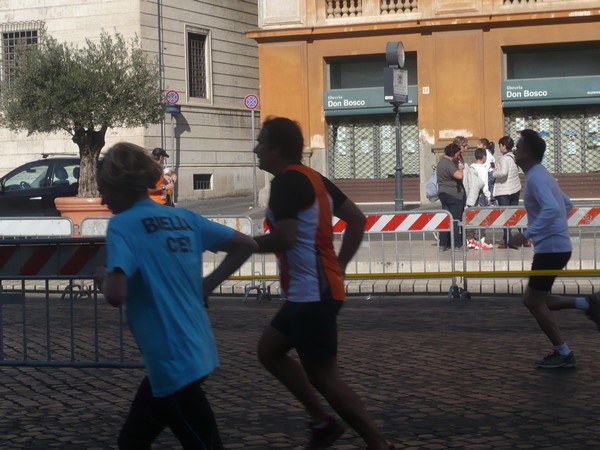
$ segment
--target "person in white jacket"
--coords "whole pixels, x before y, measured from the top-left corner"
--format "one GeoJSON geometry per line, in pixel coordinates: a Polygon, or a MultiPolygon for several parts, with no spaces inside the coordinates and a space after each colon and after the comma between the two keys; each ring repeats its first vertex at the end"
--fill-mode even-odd
{"type": "Polygon", "coordinates": [[[480,178],[478,173],[473,166],[473,164],[464,164],[463,177],[462,181],[466,195],[465,207],[471,207],[476,206],[478,202],[479,195],[483,187],[483,182],[480,178]]]}
{"type": "Polygon", "coordinates": [[[495,180],[493,174],[493,170],[496,166],[496,161],[494,156],[495,150],[495,146],[494,142],[490,141],[486,138],[481,138],[478,143],[477,148],[481,148],[485,150],[486,154],[486,158],[483,164],[488,172],[488,189],[492,195],[491,200],[491,205],[495,206],[496,202],[493,196],[493,191],[495,180]]]}
{"type": "MultiPolygon", "coordinates": [[[[508,136],[503,136],[498,143],[502,155],[497,163],[493,173],[495,180],[493,195],[497,202],[498,206],[518,206],[521,189],[521,184],[518,169],[513,152],[514,142],[512,138],[508,136]]],[[[510,239],[510,228],[504,229],[504,240],[497,248],[505,249],[509,247],[508,243],[510,239]]]]}
{"type": "Polygon", "coordinates": [[[489,182],[488,175],[489,172],[486,166],[486,162],[487,158],[486,149],[478,147],[474,153],[475,158],[475,162],[471,166],[475,171],[483,184],[482,188],[478,193],[478,199],[477,204],[480,206],[491,206],[491,193],[489,189],[488,182],[489,182]]]}

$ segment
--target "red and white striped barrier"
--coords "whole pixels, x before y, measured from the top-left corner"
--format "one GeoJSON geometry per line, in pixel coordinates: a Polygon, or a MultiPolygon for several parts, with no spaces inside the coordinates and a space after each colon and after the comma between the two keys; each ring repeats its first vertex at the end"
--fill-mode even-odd
{"type": "Polygon", "coordinates": [[[574,207],[571,211],[568,219],[569,227],[577,227],[596,226],[600,226],[600,207],[574,207]]]}
{"type": "Polygon", "coordinates": [[[104,242],[74,242],[57,244],[52,242],[36,243],[34,240],[31,244],[17,243],[0,245],[0,279],[11,279],[11,277],[36,276],[46,276],[50,277],[61,276],[92,276],[96,268],[106,264],[106,250],[104,242]]]}
{"type": "MultiPolygon", "coordinates": [[[[488,228],[527,228],[527,214],[525,209],[516,207],[510,208],[495,208],[470,208],[466,210],[464,224],[469,227],[488,228]]],[[[573,207],[568,218],[568,226],[573,227],[600,226],[600,207],[573,207]]]]}
{"type": "Polygon", "coordinates": [[[464,224],[470,227],[493,228],[507,228],[511,227],[518,228],[526,228],[527,224],[527,215],[524,208],[503,208],[495,207],[493,208],[470,208],[466,210],[464,218],[464,224]]]}
{"type": "MultiPolygon", "coordinates": [[[[429,231],[433,232],[442,231],[450,231],[451,223],[451,217],[449,213],[444,211],[438,212],[414,212],[383,214],[370,214],[366,215],[367,222],[365,228],[365,233],[397,232],[406,232],[429,231]]],[[[333,217],[333,233],[343,233],[346,227],[346,222],[336,217],[333,217]]],[[[263,229],[264,233],[269,233],[269,228],[266,219],[263,223],[263,229]]]]}
{"type": "MultiPolygon", "coordinates": [[[[449,231],[451,226],[451,218],[450,214],[444,211],[438,212],[412,212],[384,214],[370,214],[366,215],[367,222],[365,228],[365,233],[398,232],[432,231],[449,231]]],[[[334,233],[342,233],[345,229],[346,223],[334,216],[333,225],[333,229],[334,233]]]]}

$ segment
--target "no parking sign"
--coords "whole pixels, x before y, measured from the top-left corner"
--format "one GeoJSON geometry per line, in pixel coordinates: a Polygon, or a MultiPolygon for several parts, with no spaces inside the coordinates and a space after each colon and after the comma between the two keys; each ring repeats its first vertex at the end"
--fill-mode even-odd
{"type": "MultiPolygon", "coordinates": [[[[243,103],[245,107],[251,111],[251,119],[252,141],[252,149],[254,149],[255,141],[255,110],[259,105],[259,97],[255,94],[249,94],[245,96],[243,103]]],[[[253,153],[253,192],[254,206],[257,206],[258,202],[257,177],[256,170],[256,155],[257,154],[253,153]]]]}
{"type": "Polygon", "coordinates": [[[255,110],[259,105],[259,99],[257,95],[253,94],[248,94],[244,99],[244,105],[247,109],[251,110],[255,110]]]}
{"type": "Polygon", "coordinates": [[[180,97],[178,92],[173,90],[168,90],[165,97],[166,102],[170,105],[174,105],[178,103],[180,97]]]}

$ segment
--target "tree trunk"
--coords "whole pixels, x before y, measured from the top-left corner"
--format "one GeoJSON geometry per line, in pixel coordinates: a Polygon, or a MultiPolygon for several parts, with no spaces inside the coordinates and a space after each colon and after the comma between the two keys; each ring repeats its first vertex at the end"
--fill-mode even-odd
{"type": "Polygon", "coordinates": [[[77,127],[72,140],[78,145],[80,157],[80,173],[78,193],[78,197],[89,198],[99,197],[96,180],[96,165],[101,151],[105,144],[105,135],[108,127],[103,126],[98,132],[92,128],[77,127]]]}

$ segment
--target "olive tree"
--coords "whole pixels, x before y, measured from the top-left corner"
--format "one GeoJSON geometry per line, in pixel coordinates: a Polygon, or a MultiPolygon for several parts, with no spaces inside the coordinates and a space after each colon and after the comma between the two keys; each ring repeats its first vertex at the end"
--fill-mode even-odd
{"type": "Polygon", "coordinates": [[[114,127],[131,128],[160,122],[165,112],[163,94],[160,89],[160,75],[158,65],[146,56],[137,37],[128,42],[117,32],[113,37],[104,31],[97,42],[87,39],[84,46],[78,47],[72,44],[59,42],[44,32],[38,44],[18,46],[15,55],[13,77],[1,85],[0,106],[0,124],[14,131],[26,130],[29,135],[39,133],[67,132],[79,149],[80,160],[79,197],[98,197],[95,175],[96,163],[105,144],[105,136],[108,129],[114,127]]]}

